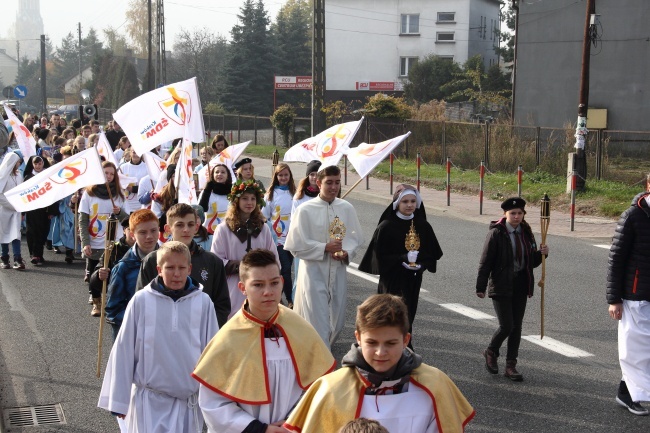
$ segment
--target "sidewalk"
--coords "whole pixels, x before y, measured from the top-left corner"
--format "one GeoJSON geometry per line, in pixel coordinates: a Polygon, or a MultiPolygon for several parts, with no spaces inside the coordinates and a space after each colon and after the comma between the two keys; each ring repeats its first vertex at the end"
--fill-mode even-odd
{"type": "MultiPolygon", "coordinates": [[[[420,193],[425,204],[428,216],[445,216],[470,221],[482,223],[486,225],[502,216],[503,212],[500,207],[501,201],[483,199],[483,214],[479,215],[479,196],[458,194],[452,192],[450,198],[450,206],[447,206],[447,197],[446,192],[422,187],[420,193]]],[[[602,243],[610,243],[616,227],[616,220],[599,217],[581,216],[576,216],[574,223],[574,231],[570,231],[570,214],[552,210],[548,233],[554,235],[593,240],[602,243]]],[[[351,198],[386,206],[392,200],[389,181],[371,177],[369,181],[369,189],[366,189],[366,180],[362,181],[346,198],[351,198]]],[[[535,233],[540,233],[540,210],[537,203],[528,203],[526,207],[527,213],[527,220],[535,233]]],[[[263,178],[270,178],[272,171],[272,163],[271,159],[252,158],[256,176],[263,178]]],[[[359,180],[359,176],[348,167],[347,185],[343,184],[344,175],[342,171],[342,195],[359,180]]],[[[289,163],[293,173],[296,183],[305,176],[306,163],[289,163]]],[[[400,183],[395,182],[394,187],[400,183]]]]}

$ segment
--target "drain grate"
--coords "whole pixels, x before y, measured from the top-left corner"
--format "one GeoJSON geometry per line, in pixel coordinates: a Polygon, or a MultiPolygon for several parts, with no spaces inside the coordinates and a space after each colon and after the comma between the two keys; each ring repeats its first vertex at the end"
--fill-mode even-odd
{"type": "Polygon", "coordinates": [[[4,419],[6,427],[14,427],[37,426],[59,424],[65,424],[65,419],[62,408],[60,404],[53,404],[55,405],[33,406],[28,407],[8,408],[4,410],[4,419]]]}

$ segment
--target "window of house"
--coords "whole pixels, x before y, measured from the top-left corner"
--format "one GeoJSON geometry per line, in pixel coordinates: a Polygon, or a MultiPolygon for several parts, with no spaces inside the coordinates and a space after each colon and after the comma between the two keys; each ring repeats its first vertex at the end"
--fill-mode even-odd
{"type": "Polygon", "coordinates": [[[439,42],[454,42],[455,40],[455,36],[454,32],[437,32],[436,35],[436,41],[439,42]]]}
{"type": "Polygon", "coordinates": [[[419,14],[401,14],[401,27],[400,34],[419,34],[419,14]]]}
{"type": "Polygon", "coordinates": [[[404,77],[408,76],[409,72],[409,71],[418,60],[418,57],[401,57],[400,60],[400,76],[404,77]]]}
{"type": "Polygon", "coordinates": [[[455,21],[455,12],[438,12],[437,17],[437,22],[440,23],[454,23],[455,21]]]}
{"type": "Polygon", "coordinates": [[[454,56],[452,55],[439,55],[437,57],[443,60],[445,60],[453,62],[454,58],[454,56]]]}

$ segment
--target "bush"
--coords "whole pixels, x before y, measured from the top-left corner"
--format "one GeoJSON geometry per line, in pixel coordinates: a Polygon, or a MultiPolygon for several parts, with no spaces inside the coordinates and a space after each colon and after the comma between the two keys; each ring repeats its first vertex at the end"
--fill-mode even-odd
{"type": "Polygon", "coordinates": [[[224,107],[219,103],[208,103],[204,108],[204,112],[205,114],[216,115],[221,115],[226,114],[226,111],[224,107]]]}
{"type": "Polygon", "coordinates": [[[378,93],[370,97],[364,107],[366,113],[370,116],[378,118],[390,118],[402,120],[410,119],[411,115],[411,107],[407,104],[403,98],[400,98],[386,95],[382,93],[378,93]]]}
{"type": "Polygon", "coordinates": [[[284,104],[275,110],[270,119],[272,124],[278,131],[282,137],[285,147],[289,147],[291,132],[293,130],[294,120],[297,116],[294,106],[290,104],[284,104]]]}

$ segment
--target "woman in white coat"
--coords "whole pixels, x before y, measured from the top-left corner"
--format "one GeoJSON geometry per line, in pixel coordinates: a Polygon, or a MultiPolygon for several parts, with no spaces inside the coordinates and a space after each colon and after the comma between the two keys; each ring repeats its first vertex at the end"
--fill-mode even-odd
{"type": "Polygon", "coordinates": [[[21,254],[21,213],[16,211],[6,198],[5,193],[20,184],[23,180],[22,174],[20,173],[19,168],[22,162],[20,156],[10,151],[4,158],[0,166],[0,201],[0,232],[1,258],[0,269],[10,269],[11,267],[9,260],[9,243],[12,247],[14,260],[13,268],[19,270],[25,270],[25,264],[21,254]]]}

